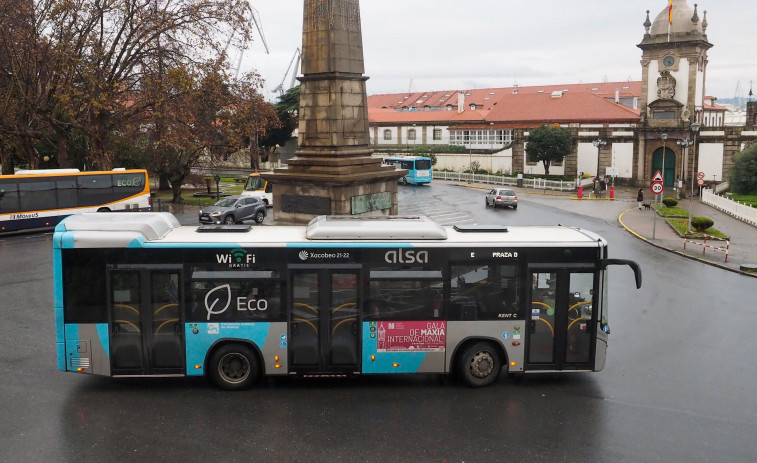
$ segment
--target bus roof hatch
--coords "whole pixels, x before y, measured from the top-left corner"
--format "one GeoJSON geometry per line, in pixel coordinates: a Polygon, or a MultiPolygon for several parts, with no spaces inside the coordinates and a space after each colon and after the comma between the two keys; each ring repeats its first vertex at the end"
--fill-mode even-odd
{"type": "Polygon", "coordinates": [[[392,239],[401,240],[447,240],[447,233],[441,225],[424,216],[320,216],[313,219],[307,226],[306,237],[313,240],[388,240],[392,239]]]}

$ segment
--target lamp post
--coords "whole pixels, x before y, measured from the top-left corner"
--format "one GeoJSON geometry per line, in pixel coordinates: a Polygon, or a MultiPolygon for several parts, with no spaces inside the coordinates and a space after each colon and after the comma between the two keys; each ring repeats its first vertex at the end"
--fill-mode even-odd
{"type": "Polygon", "coordinates": [[[468,133],[469,151],[469,183],[473,183],[473,175],[472,154],[472,141],[471,132],[469,129],[468,133]]]}
{"type": "Polygon", "coordinates": [[[695,122],[691,124],[690,128],[693,134],[693,141],[692,145],[693,149],[692,154],[692,168],[690,173],[691,179],[691,192],[690,196],[689,207],[688,224],[687,233],[691,233],[691,220],[693,212],[692,205],[693,198],[694,192],[694,171],[696,170],[694,167],[696,163],[696,139],[698,132],[701,127],[701,123],[695,122]]]}
{"type": "MultiPolygon", "coordinates": [[[[591,142],[598,150],[597,157],[598,157],[597,161],[596,178],[595,176],[596,182],[594,183],[599,182],[600,170],[601,153],[601,148],[607,144],[607,141],[600,139],[596,139],[591,142]]],[[[601,189],[599,193],[601,196],[601,189]]]]}
{"type": "Polygon", "coordinates": [[[683,191],[683,182],[685,181],[685,177],[688,172],[688,163],[689,147],[693,145],[693,140],[686,138],[688,139],[679,139],[676,143],[683,148],[684,152],[684,160],[682,163],[681,170],[680,181],[678,186],[680,191],[683,191]]]}
{"type": "MultiPolygon", "coordinates": [[[[662,166],[663,186],[664,188],[665,182],[665,169],[666,147],[666,141],[668,137],[668,133],[661,133],[661,138],[663,141],[662,165],[662,166]]],[[[660,197],[660,204],[662,204],[662,196],[660,195],[655,195],[659,197],[660,197]]]]}
{"type": "Polygon", "coordinates": [[[494,142],[495,137],[494,122],[490,122],[489,125],[490,155],[490,168],[489,170],[490,174],[493,174],[493,160],[494,152],[493,148],[494,142]]]}

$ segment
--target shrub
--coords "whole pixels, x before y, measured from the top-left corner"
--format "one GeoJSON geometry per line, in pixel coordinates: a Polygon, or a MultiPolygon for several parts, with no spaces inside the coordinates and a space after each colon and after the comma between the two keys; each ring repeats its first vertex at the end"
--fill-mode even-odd
{"type": "Polygon", "coordinates": [[[751,194],[757,191],[757,143],[752,143],[741,152],[735,155],[733,160],[733,164],[729,172],[729,180],[730,186],[733,192],[739,194],[751,194]]]}
{"type": "Polygon", "coordinates": [[[692,217],[691,220],[692,227],[697,231],[701,233],[705,231],[714,225],[714,221],[712,219],[705,217],[692,217]]]}
{"type": "Polygon", "coordinates": [[[662,201],[665,206],[670,208],[674,207],[678,205],[678,201],[674,198],[670,197],[665,197],[662,201]]]}

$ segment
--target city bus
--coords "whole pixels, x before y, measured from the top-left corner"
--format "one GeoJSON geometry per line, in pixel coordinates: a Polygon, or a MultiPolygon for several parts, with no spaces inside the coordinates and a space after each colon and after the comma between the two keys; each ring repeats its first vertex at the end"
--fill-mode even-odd
{"type": "Polygon", "coordinates": [[[404,157],[390,157],[384,158],[383,163],[389,165],[394,165],[409,172],[398,180],[405,184],[415,184],[419,185],[431,183],[433,177],[432,164],[432,158],[420,156],[408,156],[404,157]]]}
{"type": "Polygon", "coordinates": [[[76,169],[54,169],[50,170],[39,170],[19,171],[14,175],[0,175],[0,233],[34,229],[52,228],[64,218],[71,215],[84,212],[137,211],[151,211],[151,201],[148,175],[146,170],[124,170],[80,172],[76,169]]]}
{"type": "Polygon", "coordinates": [[[251,196],[259,198],[268,206],[273,206],[273,201],[272,184],[261,177],[260,173],[256,172],[249,174],[242,193],[242,196],[251,196]]]}
{"type": "Polygon", "coordinates": [[[454,374],[472,386],[486,386],[502,375],[566,371],[602,371],[609,337],[608,266],[627,265],[634,271],[637,288],[641,286],[641,271],[634,261],[608,258],[607,241],[590,231],[560,226],[500,226],[462,225],[445,228],[425,217],[382,217],[320,216],[305,226],[181,226],[172,213],[144,213],[82,214],[69,217],[56,227],[54,238],[54,305],[58,368],[63,371],[115,377],[173,376],[204,376],[224,390],[248,388],[263,376],[331,377],[398,374],[454,374]]]}

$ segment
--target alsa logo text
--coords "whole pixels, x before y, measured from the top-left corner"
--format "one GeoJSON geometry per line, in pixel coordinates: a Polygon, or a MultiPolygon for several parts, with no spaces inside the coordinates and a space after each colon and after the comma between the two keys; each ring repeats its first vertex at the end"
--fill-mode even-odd
{"type": "Polygon", "coordinates": [[[255,264],[256,262],[255,254],[251,254],[246,249],[236,248],[225,254],[216,254],[216,257],[218,264],[225,264],[229,266],[229,268],[248,268],[251,264],[255,264]]]}
{"type": "Polygon", "coordinates": [[[415,263],[424,264],[428,263],[428,251],[418,251],[411,249],[399,249],[395,250],[387,251],[385,255],[385,260],[387,263],[394,264],[400,263],[405,264],[411,264],[415,263]]]}

